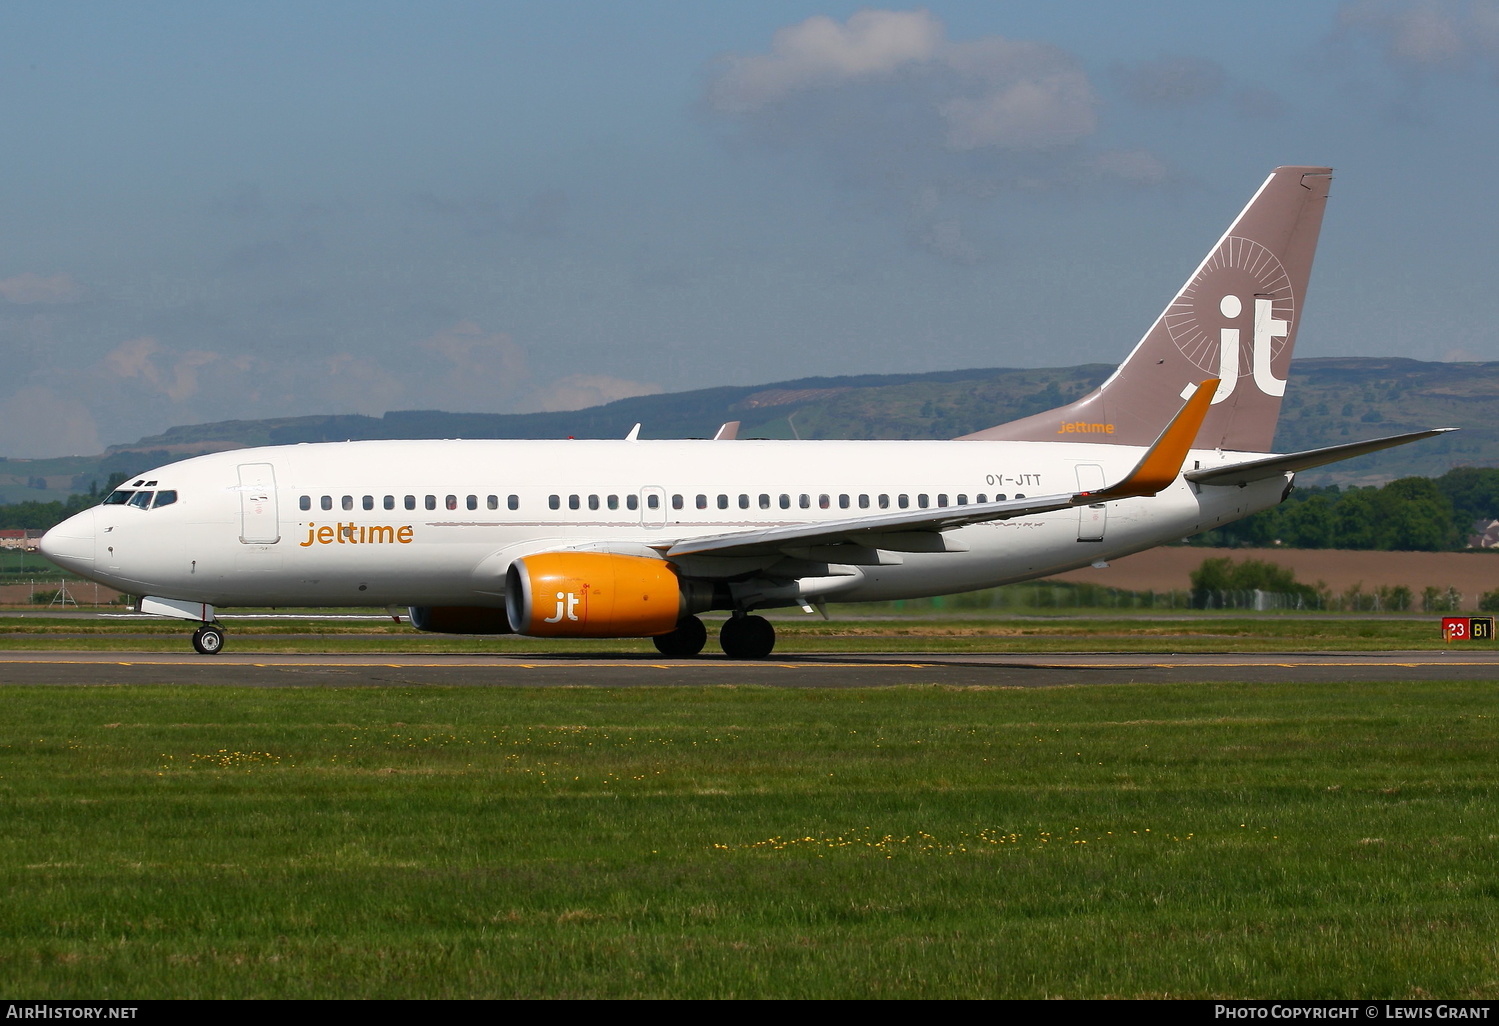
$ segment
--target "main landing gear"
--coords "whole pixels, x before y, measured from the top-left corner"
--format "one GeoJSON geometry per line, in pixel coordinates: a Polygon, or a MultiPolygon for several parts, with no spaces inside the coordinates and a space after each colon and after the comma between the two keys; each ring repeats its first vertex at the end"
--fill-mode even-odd
{"type": "Polygon", "coordinates": [[[222,628],[215,624],[205,622],[192,636],[192,645],[199,654],[212,655],[220,653],[225,643],[225,633],[222,628]]]}
{"type": "Polygon", "coordinates": [[[765,618],[755,615],[736,614],[723,623],[720,633],[720,644],[725,654],[733,659],[762,659],[770,655],[775,645],[775,632],[771,623],[765,618]]]}
{"type": "Polygon", "coordinates": [[[669,657],[692,657],[700,653],[706,643],[707,633],[703,622],[696,616],[687,616],[680,620],[673,631],[652,637],[653,643],[659,652],[669,657]]]}
{"type": "MultiPolygon", "coordinates": [[[[771,623],[763,617],[737,613],[723,624],[719,636],[720,644],[725,654],[731,659],[763,659],[771,653],[775,644],[775,632],[771,623]]],[[[706,645],[707,633],[704,623],[696,616],[689,616],[679,620],[673,631],[652,637],[658,651],[667,657],[686,658],[698,655],[706,645]]]]}

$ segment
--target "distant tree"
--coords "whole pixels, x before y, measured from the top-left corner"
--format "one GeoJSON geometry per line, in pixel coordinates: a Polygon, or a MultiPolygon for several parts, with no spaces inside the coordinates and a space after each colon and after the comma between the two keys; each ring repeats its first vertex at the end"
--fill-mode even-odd
{"type": "Polygon", "coordinates": [[[1451,505],[1432,480],[1420,477],[1409,477],[1390,482],[1374,496],[1376,547],[1385,550],[1436,551],[1453,548],[1457,540],[1451,505]]]}
{"type": "Polygon", "coordinates": [[[1468,534],[1474,521],[1499,519],[1499,468],[1457,467],[1435,479],[1435,484],[1451,505],[1454,525],[1463,539],[1468,534]]]}
{"type": "Polygon", "coordinates": [[[1375,489],[1356,489],[1343,493],[1333,510],[1333,529],[1332,538],[1334,547],[1361,550],[1378,548],[1379,538],[1376,521],[1377,512],[1374,497],[1375,489]]]}
{"type": "Polygon", "coordinates": [[[1326,495],[1314,494],[1303,501],[1287,504],[1279,508],[1278,526],[1278,539],[1289,547],[1317,549],[1333,547],[1335,538],[1334,505],[1326,495]]]}

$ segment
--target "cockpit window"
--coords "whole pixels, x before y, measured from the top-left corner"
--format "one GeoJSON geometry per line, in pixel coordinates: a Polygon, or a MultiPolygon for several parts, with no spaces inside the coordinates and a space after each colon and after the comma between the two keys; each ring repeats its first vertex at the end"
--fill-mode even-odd
{"type": "Polygon", "coordinates": [[[125,505],[135,493],[135,490],[125,489],[118,489],[110,493],[103,501],[102,505],[125,505]]]}
{"type": "Polygon", "coordinates": [[[177,490],[162,490],[157,492],[155,500],[152,507],[154,509],[173,504],[177,501],[178,495],[177,490]]]}
{"type": "Polygon", "coordinates": [[[150,491],[138,491],[129,500],[128,505],[136,508],[145,509],[149,509],[154,492],[150,491]]]}

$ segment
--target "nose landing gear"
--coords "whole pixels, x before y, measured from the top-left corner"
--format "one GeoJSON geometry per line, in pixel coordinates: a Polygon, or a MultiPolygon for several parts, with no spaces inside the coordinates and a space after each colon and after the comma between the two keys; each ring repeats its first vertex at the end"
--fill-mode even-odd
{"type": "Polygon", "coordinates": [[[220,653],[225,643],[225,634],[222,628],[213,623],[204,623],[192,636],[192,645],[199,654],[212,655],[220,653]]]}

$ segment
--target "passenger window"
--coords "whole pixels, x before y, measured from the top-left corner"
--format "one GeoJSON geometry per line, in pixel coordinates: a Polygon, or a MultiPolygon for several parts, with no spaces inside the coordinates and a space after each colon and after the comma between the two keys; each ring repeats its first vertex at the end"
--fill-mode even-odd
{"type": "Polygon", "coordinates": [[[383,498],[382,505],[385,510],[393,510],[395,507],[395,496],[391,495],[385,495],[383,498]]]}
{"type": "Polygon", "coordinates": [[[987,497],[985,493],[978,493],[975,498],[976,503],[980,504],[984,504],[988,501],[987,497]]]}
{"type": "Polygon", "coordinates": [[[889,498],[888,494],[880,494],[878,497],[878,508],[885,509],[889,508],[889,498]]]}
{"type": "Polygon", "coordinates": [[[416,496],[407,494],[409,495],[404,496],[404,508],[407,510],[416,510],[416,496]]]}
{"type": "Polygon", "coordinates": [[[456,495],[448,494],[445,499],[445,506],[447,510],[456,510],[458,507],[458,501],[456,495]]]}
{"type": "Polygon", "coordinates": [[[1015,498],[1017,500],[1021,500],[1027,497],[1022,493],[1016,493],[1015,498]]]}
{"type": "MultiPolygon", "coordinates": [[[[311,509],[311,497],[307,495],[304,495],[299,497],[299,510],[307,511],[311,509]]],[[[109,500],[107,497],[104,504],[109,504],[109,500]]]]}
{"type": "Polygon", "coordinates": [[[518,510],[519,506],[519,499],[518,495],[512,494],[507,497],[507,505],[509,510],[518,510]]]}
{"type": "Polygon", "coordinates": [[[548,497],[548,505],[551,510],[560,510],[560,496],[553,494],[548,497]]]}
{"type": "Polygon", "coordinates": [[[647,507],[652,510],[660,508],[660,496],[653,493],[647,496],[646,499],[647,507]]]}
{"type": "Polygon", "coordinates": [[[331,510],[333,506],[332,496],[325,495],[320,498],[320,505],[323,510],[331,510]]]}
{"type": "Polygon", "coordinates": [[[861,509],[867,509],[870,505],[870,498],[868,494],[860,494],[858,497],[858,507],[861,509]]]}
{"type": "Polygon", "coordinates": [[[719,494],[717,497],[717,509],[725,510],[729,508],[729,496],[726,494],[719,494]]]}
{"type": "Polygon", "coordinates": [[[675,510],[681,510],[683,507],[683,497],[679,494],[673,494],[671,501],[672,508],[675,510]]]}
{"type": "Polygon", "coordinates": [[[695,503],[697,509],[708,509],[708,497],[704,494],[700,494],[696,496],[695,503]]]}
{"type": "Polygon", "coordinates": [[[617,510],[619,507],[619,500],[618,496],[614,494],[607,495],[607,508],[610,510],[617,510]]]}
{"type": "Polygon", "coordinates": [[[478,507],[478,499],[476,495],[468,495],[466,498],[466,508],[469,510],[476,510],[478,507]]]}
{"type": "Polygon", "coordinates": [[[154,509],[173,504],[177,501],[178,496],[176,490],[164,490],[158,492],[152,507],[154,509]]]}
{"type": "Polygon", "coordinates": [[[639,507],[639,503],[638,496],[632,493],[626,496],[626,505],[629,510],[637,510],[639,507]]]}
{"type": "Polygon", "coordinates": [[[343,495],[341,501],[341,508],[345,511],[352,511],[354,508],[354,500],[352,495],[343,495]]]}
{"type": "Polygon", "coordinates": [[[918,493],[917,502],[919,508],[928,508],[929,504],[929,495],[925,493],[918,493]]]}
{"type": "Polygon", "coordinates": [[[956,505],[965,505],[969,502],[965,493],[959,493],[956,498],[956,505]]]}
{"type": "Polygon", "coordinates": [[[579,494],[570,494],[568,497],[568,508],[571,510],[579,510],[581,503],[579,494]]]}
{"type": "Polygon", "coordinates": [[[588,508],[591,510],[598,510],[600,506],[599,496],[595,494],[590,494],[588,497],[588,508]]]}
{"type": "Polygon", "coordinates": [[[129,501],[129,505],[143,510],[149,508],[154,493],[150,491],[138,491],[133,495],[129,501]]]}
{"type": "Polygon", "coordinates": [[[909,495],[903,493],[898,496],[898,506],[903,509],[909,507],[909,495]]]}
{"type": "Polygon", "coordinates": [[[840,509],[848,509],[850,506],[850,496],[846,493],[840,493],[838,503],[840,509]]]}
{"type": "Polygon", "coordinates": [[[939,508],[948,506],[948,496],[944,493],[939,493],[937,496],[937,504],[939,508]]]}
{"type": "Polygon", "coordinates": [[[740,509],[750,509],[750,499],[749,495],[745,493],[741,493],[738,498],[738,504],[740,509]]]}
{"type": "Polygon", "coordinates": [[[759,496],[758,502],[759,508],[763,510],[771,508],[771,495],[762,492],[759,496]]]}
{"type": "Polygon", "coordinates": [[[801,493],[798,498],[798,508],[807,509],[811,508],[811,497],[806,493],[801,493]]]}
{"type": "Polygon", "coordinates": [[[497,510],[499,507],[499,499],[497,495],[492,494],[487,496],[486,501],[486,508],[490,510],[497,510]]]}
{"type": "Polygon", "coordinates": [[[366,495],[362,497],[362,508],[365,510],[374,510],[374,497],[371,495],[366,495]]]}
{"type": "Polygon", "coordinates": [[[1007,501],[1007,496],[1001,493],[997,493],[994,497],[994,501],[999,502],[1007,501]]]}
{"type": "Polygon", "coordinates": [[[829,494],[820,494],[819,496],[818,505],[820,509],[827,509],[831,507],[831,500],[829,494]]]}
{"type": "Polygon", "coordinates": [[[779,497],[779,506],[783,509],[789,509],[791,505],[791,499],[789,495],[782,492],[779,497]]]}
{"type": "Polygon", "coordinates": [[[427,494],[424,499],[424,505],[427,510],[436,510],[436,495],[427,494]]]}

